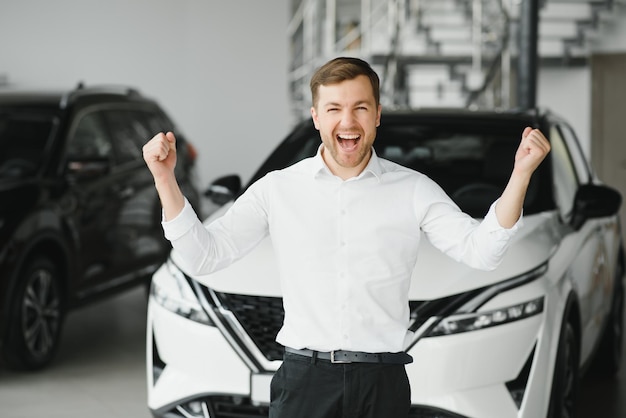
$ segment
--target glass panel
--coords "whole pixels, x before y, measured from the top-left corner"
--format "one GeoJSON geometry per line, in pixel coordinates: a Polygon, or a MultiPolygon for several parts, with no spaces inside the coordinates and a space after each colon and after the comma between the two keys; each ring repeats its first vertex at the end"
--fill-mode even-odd
{"type": "Polygon", "coordinates": [[[44,155],[49,143],[54,120],[54,116],[44,114],[37,110],[14,112],[9,109],[0,109],[0,155],[0,177],[20,177],[35,173],[43,162],[44,155]]]}
{"type": "Polygon", "coordinates": [[[579,142],[572,128],[562,123],[559,127],[559,131],[570,152],[570,156],[576,170],[580,182],[587,182],[587,179],[591,179],[591,170],[587,160],[583,154],[582,148],[580,147],[579,142]]]}
{"type": "MultiPolygon", "coordinates": [[[[501,194],[507,183],[513,168],[514,158],[524,126],[522,121],[508,122],[493,121],[460,124],[447,122],[431,123],[420,121],[412,123],[409,119],[405,121],[382,124],[378,131],[374,146],[378,155],[425,174],[439,184],[464,211],[476,217],[484,216],[488,208],[501,194]]],[[[318,132],[312,126],[298,130],[285,140],[274,152],[253,178],[257,179],[268,171],[282,168],[315,154],[321,142],[318,132]]],[[[554,208],[549,177],[550,164],[542,164],[533,176],[525,201],[525,213],[530,214],[554,208]]]]}
{"type": "Polygon", "coordinates": [[[112,153],[112,146],[98,112],[92,112],[82,117],[76,127],[68,145],[68,154],[71,159],[106,159],[111,157],[112,153]]]}
{"type": "Polygon", "coordinates": [[[103,113],[110,128],[113,141],[115,145],[117,158],[119,163],[123,163],[131,161],[136,161],[142,159],[142,146],[149,139],[147,130],[137,118],[133,118],[134,112],[130,112],[125,110],[110,110],[103,113]]]}
{"type": "Polygon", "coordinates": [[[550,135],[552,148],[550,153],[554,172],[554,192],[557,206],[563,219],[568,219],[571,213],[573,206],[575,194],[578,188],[578,180],[576,171],[572,162],[566,145],[557,128],[553,128],[550,135]]]}

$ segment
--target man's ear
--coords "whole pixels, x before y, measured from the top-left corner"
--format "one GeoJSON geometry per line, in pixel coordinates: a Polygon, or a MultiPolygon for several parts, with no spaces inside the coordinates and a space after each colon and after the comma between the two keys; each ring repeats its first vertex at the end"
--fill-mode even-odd
{"type": "Polygon", "coordinates": [[[315,107],[311,107],[311,114],[314,125],[317,130],[319,130],[319,123],[317,113],[315,109],[315,107]]]}
{"type": "Polygon", "coordinates": [[[379,127],[380,125],[380,123],[382,111],[382,106],[380,103],[378,106],[377,112],[376,125],[374,126],[379,127]]]}

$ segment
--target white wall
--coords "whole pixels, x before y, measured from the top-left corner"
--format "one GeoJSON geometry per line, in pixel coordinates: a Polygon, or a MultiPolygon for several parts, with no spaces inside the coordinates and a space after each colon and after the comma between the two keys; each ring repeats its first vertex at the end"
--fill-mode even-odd
{"type": "Polygon", "coordinates": [[[568,121],[577,134],[585,152],[589,155],[590,149],[590,139],[591,127],[590,123],[591,111],[590,107],[591,97],[591,78],[590,69],[586,67],[552,67],[539,69],[537,85],[537,105],[548,108],[568,121]]]}
{"type": "Polygon", "coordinates": [[[31,87],[35,86],[71,88],[81,79],[88,84],[102,83],[127,84],[138,87],[143,93],[159,100],[199,150],[199,172],[203,186],[220,174],[237,172],[247,179],[269,150],[286,135],[292,123],[287,90],[287,44],[286,30],[288,18],[287,0],[106,0],[0,0],[0,71],[14,87],[31,87]]]}
{"type": "MultiPolygon", "coordinates": [[[[287,74],[289,57],[286,30],[289,14],[287,0],[55,0],[0,0],[0,75],[7,75],[12,85],[70,87],[80,79],[88,83],[121,83],[134,85],[161,102],[200,150],[199,169],[203,186],[220,174],[235,172],[247,179],[273,146],[282,139],[294,122],[289,108],[287,74]]],[[[590,73],[588,68],[540,68],[538,83],[537,104],[552,109],[570,121],[582,140],[586,150],[590,149],[590,73]]],[[[603,25],[593,52],[626,52],[626,7],[621,6],[603,25]]]]}

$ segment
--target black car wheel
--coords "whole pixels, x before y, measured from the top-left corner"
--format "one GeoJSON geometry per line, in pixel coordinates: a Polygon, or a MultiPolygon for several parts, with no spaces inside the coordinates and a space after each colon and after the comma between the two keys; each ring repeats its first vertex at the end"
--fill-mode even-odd
{"type": "Polygon", "coordinates": [[[40,257],[26,264],[19,277],[15,292],[12,296],[13,303],[11,309],[10,326],[8,338],[4,348],[7,365],[12,368],[31,370],[38,369],[50,362],[58,346],[63,315],[60,281],[58,270],[54,264],[46,258],[40,257]]]}
{"type": "Polygon", "coordinates": [[[574,329],[571,323],[566,320],[563,325],[561,332],[554,373],[548,418],[568,418],[574,416],[575,404],[579,382],[578,364],[579,358],[579,349],[574,329]]]}
{"type": "MultiPolygon", "coordinates": [[[[607,376],[614,376],[619,372],[622,360],[622,356],[624,317],[624,290],[621,285],[616,287],[611,308],[611,312],[608,321],[599,350],[596,358],[599,364],[598,371],[607,376]]],[[[621,272],[619,279],[621,281],[621,272]]]]}

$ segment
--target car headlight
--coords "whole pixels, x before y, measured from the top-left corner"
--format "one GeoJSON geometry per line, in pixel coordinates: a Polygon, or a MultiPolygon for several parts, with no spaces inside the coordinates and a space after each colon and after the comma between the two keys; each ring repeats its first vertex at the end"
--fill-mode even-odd
{"type": "Polygon", "coordinates": [[[525,319],[542,313],[544,309],[544,296],[539,294],[527,294],[526,300],[489,310],[480,310],[486,303],[498,295],[528,285],[543,276],[547,270],[547,262],[537,267],[516,277],[481,288],[474,289],[466,292],[434,300],[410,302],[411,322],[409,329],[415,333],[410,348],[420,339],[424,337],[444,336],[483,329],[525,319]]]}
{"type": "Polygon", "coordinates": [[[453,315],[443,319],[425,336],[438,336],[455,334],[470,331],[474,331],[512,322],[524,319],[538,314],[543,312],[544,300],[543,296],[532,300],[503,308],[485,312],[478,312],[465,314],[453,315]]]}
{"type": "Polygon", "coordinates": [[[151,288],[151,294],[155,302],[169,311],[193,321],[206,325],[214,326],[214,324],[202,307],[196,295],[190,285],[189,280],[179,268],[174,263],[170,258],[164,264],[169,274],[160,276],[158,280],[153,280],[151,288]]]}

